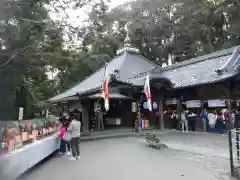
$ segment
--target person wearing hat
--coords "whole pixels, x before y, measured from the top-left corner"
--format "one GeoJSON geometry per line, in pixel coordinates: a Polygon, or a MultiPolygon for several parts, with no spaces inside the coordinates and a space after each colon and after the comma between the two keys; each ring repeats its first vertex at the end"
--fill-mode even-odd
{"type": "Polygon", "coordinates": [[[76,113],[72,113],[71,116],[71,121],[67,129],[67,133],[68,131],[70,135],[70,139],[72,151],[72,157],[69,159],[72,160],[80,159],[80,147],[79,149],[81,127],[81,122],[77,120],[77,118],[76,113]]]}

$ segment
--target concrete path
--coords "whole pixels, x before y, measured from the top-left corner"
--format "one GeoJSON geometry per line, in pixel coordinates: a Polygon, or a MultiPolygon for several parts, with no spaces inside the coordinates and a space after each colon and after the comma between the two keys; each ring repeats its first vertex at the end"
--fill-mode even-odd
{"type": "Polygon", "coordinates": [[[229,152],[228,137],[226,136],[220,136],[215,134],[203,133],[195,133],[191,132],[187,133],[177,132],[173,132],[171,133],[158,135],[158,136],[162,142],[166,144],[168,147],[176,150],[180,150],[188,152],[190,152],[198,154],[203,154],[215,157],[229,158],[229,152]]]}
{"type": "MultiPolygon", "coordinates": [[[[221,179],[220,173],[219,176],[203,163],[194,161],[192,161],[191,157],[196,157],[196,155],[189,152],[187,153],[169,149],[159,150],[155,150],[148,147],[143,142],[143,137],[129,137],[131,138],[111,139],[102,140],[91,142],[81,142],[81,159],[77,161],[69,161],[67,157],[56,157],[38,166],[17,180],[44,180],[48,179],[65,180],[74,180],[78,179],[87,180],[124,180],[128,179],[135,180],[160,179],[177,180],[214,180],[221,179]]],[[[226,177],[222,178],[226,180],[226,177]]]]}

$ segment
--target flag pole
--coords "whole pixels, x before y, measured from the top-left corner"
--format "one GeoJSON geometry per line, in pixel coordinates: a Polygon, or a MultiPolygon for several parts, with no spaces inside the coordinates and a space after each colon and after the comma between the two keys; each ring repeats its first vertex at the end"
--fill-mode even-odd
{"type": "Polygon", "coordinates": [[[102,96],[104,100],[104,107],[107,112],[109,109],[109,92],[108,88],[109,80],[109,75],[107,71],[107,69],[108,63],[106,63],[104,71],[104,77],[102,87],[102,96]]]}
{"type": "MultiPolygon", "coordinates": [[[[102,81],[102,85],[100,91],[102,95],[102,97],[96,98],[98,99],[94,101],[94,105],[100,104],[100,111],[102,111],[102,105],[101,100],[104,99],[104,95],[103,91],[104,93],[104,88],[103,83],[105,78],[105,74],[108,64],[109,63],[105,63],[104,72],[102,81]]],[[[97,124],[98,120],[99,121],[97,117],[98,117],[97,115],[98,111],[97,113],[98,110],[94,107],[94,115],[92,125],[92,131],[93,133],[98,125],[97,124]]]]}

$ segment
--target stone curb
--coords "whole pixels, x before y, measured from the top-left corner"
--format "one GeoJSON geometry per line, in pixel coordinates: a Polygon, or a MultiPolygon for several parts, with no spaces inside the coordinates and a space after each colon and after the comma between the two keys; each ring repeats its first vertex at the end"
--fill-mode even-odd
{"type": "Polygon", "coordinates": [[[86,142],[99,140],[112,139],[120,138],[133,137],[139,137],[139,134],[122,134],[118,135],[113,135],[97,136],[93,136],[85,137],[81,138],[81,142],[86,142]]]}
{"type": "MultiPolygon", "coordinates": [[[[107,134],[101,136],[101,135],[86,136],[84,136],[81,138],[81,142],[85,142],[98,140],[111,139],[121,138],[134,137],[139,137],[144,136],[148,133],[144,133],[140,132],[142,133],[134,133],[136,134],[132,133],[118,134],[107,135],[107,134]]],[[[172,132],[158,132],[154,134],[158,135],[170,134],[172,132]]]]}

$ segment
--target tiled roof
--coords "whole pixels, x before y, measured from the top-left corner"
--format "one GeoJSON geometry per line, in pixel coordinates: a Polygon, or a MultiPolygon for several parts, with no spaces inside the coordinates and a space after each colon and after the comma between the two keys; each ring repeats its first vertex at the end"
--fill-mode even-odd
{"type": "MultiPolygon", "coordinates": [[[[226,67],[232,67],[240,61],[240,55],[238,50],[237,52],[238,54],[233,55],[234,50],[240,47],[237,46],[232,48],[216,52],[203,56],[202,56],[185,61],[181,63],[175,64],[171,66],[163,68],[158,68],[153,71],[155,72],[159,72],[160,75],[169,79],[173,84],[175,88],[179,88],[198,85],[217,82],[226,79],[235,75],[239,73],[237,69],[232,68],[228,68],[228,70],[220,74],[215,71],[218,69],[223,69],[226,67]]],[[[140,86],[144,84],[146,73],[131,79],[130,82],[136,85],[140,86]]]]}
{"type": "MultiPolygon", "coordinates": [[[[107,66],[109,74],[110,73],[111,73],[115,70],[119,70],[119,73],[118,80],[124,82],[128,83],[128,79],[140,73],[141,72],[147,72],[156,68],[158,66],[142,56],[138,53],[134,52],[131,51],[126,48],[122,53],[117,56],[111,61],[109,63],[107,66]]],[[[65,98],[70,96],[74,96],[77,94],[81,95],[93,90],[99,89],[101,87],[104,74],[104,67],[102,67],[102,68],[72,88],[50,99],[49,101],[58,101],[65,98]]]]}
{"type": "Polygon", "coordinates": [[[224,73],[224,74],[220,76],[214,71],[217,69],[222,67],[228,60],[231,56],[232,55],[228,55],[228,56],[219,57],[214,59],[208,60],[203,61],[198,63],[192,64],[178,68],[163,72],[162,76],[169,78],[173,84],[175,88],[190,86],[198,85],[203,84],[210,83],[221,80],[233,75],[233,72],[228,73],[224,73]]]}
{"type": "MultiPolygon", "coordinates": [[[[135,85],[142,86],[144,85],[146,75],[149,72],[159,73],[160,77],[165,77],[171,81],[173,85],[173,88],[181,88],[198,85],[211,83],[218,82],[231,77],[239,73],[240,59],[240,55],[239,46],[219,51],[210,54],[191,59],[174,65],[163,68],[159,67],[142,56],[138,53],[126,49],[119,55],[114,58],[108,65],[109,74],[115,70],[119,70],[119,74],[118,79],[120,82],[124,82],[135,85]],[[237,48],[238,50],[234,52],[237,48]]],[[[71,96],[75,96],[76,94],[83,95],[89,92],[99,89],[101,85],[104,73],[104,67],[74,87],[56,96],[48,101],[62,101],[60,100],[71,96]]]]}

